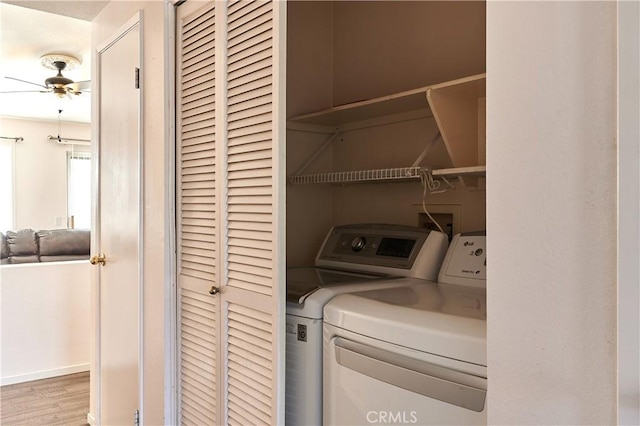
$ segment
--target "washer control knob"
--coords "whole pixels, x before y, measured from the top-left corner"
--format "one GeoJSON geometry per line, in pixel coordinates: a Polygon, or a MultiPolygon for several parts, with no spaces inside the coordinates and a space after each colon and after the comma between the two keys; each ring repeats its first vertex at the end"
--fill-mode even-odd
{"type": "Polygon", "coordinates": [[[365,247],[366,243],[366,239],[363,237],[357,237],[353,239],[351,243],[351,247],[354,252],[358,252],[362,250],[365,247]]]}

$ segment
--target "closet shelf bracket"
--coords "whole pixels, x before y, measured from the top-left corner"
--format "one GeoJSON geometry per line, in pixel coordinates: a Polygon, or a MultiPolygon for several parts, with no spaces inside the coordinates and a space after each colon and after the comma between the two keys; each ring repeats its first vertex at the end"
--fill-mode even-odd
{"type": "Polygon", "coordinates": [[[333,134],[317,149],[293,175],[294,176],[298,176],[302,174],[328,146],[332,144],[332,143],[337,137],[340,133],[340,130],[335,130],[333,134]]]}
{"type": "Polygon", "coordinates": [[[425,147],[414,163],[413,163],[411,167],[418,167],[422,162],[434,144],[440,139],[441,135],[442,134],[438,131],[425,147]]]}

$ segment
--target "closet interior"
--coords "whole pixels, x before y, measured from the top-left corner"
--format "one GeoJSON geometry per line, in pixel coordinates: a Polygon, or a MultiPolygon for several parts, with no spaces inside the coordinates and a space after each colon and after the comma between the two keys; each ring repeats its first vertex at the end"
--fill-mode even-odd
{"type": "Polygon", "coordinates": [[[448,234],[485,230],[485,115],[485,36],[486,18],[484,2],[403,2],[350,1],[322,2],[288,2],[287,22],[287,267],[311,264],[330,226],[352,223],[382,223],[434,227],[423,210],[427,210],[448,234]]]}

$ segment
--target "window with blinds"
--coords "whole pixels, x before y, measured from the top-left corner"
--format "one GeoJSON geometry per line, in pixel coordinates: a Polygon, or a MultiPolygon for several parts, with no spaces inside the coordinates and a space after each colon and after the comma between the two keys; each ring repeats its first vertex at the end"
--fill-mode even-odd
{"type": "Polygon", "coordinates": [[[14,177],[14,142],[0,141],[0,197],[3,201],[0,205],[0,232],[4,232],[14,229],[14,202],[15,198],[14,177]]]}
{"type": "Polygon", "coordinates": [[[91,229],[91,152],[81,152],[72,150],[67,152],[67,212],[69,223],[66,225],[71,228],[91,229]]]}

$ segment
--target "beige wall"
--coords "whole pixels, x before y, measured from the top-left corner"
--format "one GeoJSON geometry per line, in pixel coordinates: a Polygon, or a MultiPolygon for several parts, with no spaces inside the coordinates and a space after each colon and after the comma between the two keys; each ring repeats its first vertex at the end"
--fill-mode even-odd
{"type": "Polygon", "coordinates": [[[292,1],[288,3],[287,16],[287,116],[290,117],[331,107],[333,100],[333,45],[334,41],[333,26],[333,3],[326,1],[292,1]]]}
{"type": "MultiPolygon", "coordinates": [[[[344,133],[342,138],[335,145],[333,163],[336,170],[371,169],[390,167],[404,167],[412,165],[438,130],[433,117],[344,133]]],[[[383,223],[393,223],[414,226],[418,225],[418,215],[415,205],[421,205],[423,198],[423,188],[419,180],[405,183],[363,184],[333,187],[333,217],[335,224],[370,222],[383,223]]],[[[437,194],[427,193],[425,204],[452,205],[461,207],[461,232],[485,230],[485,191],[466,188],[452,181],[456,185],[456,189],[437,194]]],[[[452,167],[443,143],[439,140],[430,150],[424,163],[441,168],[452,167]]]]}
{"type": "Polygon", "coordinates": [[[611,2],[489,2],[487,6],[487,115],[487,226],[491,266],[488,272],[488,419],[490,424],[616,424],[616,416],[616,84],[616,4],[611,2]]]}
{"type": "MultiPolygon", "coordinates": [[[[15,143],[15,206],[14,229],[30,228],[35,230],[67,228],[67,151],[90,151],[90,147],[78,146],[60,145],[47,139],[48,135],[58,136],[58,122],[8,118],[0,116],[0,134],[4,136],[25,138],[22,142],[15,143]],[[56,224],[56,218],[61,220],[61,224],[56,224]]],[[[61,136],[71,138],[90,139],[91,129],[90,124],[62,122],[61,136]]]]}
{"type": "Polygon", "coordinates": [[[334,100],[337,105],[399,92],[484,72],[485,68],[485,1],[336,1],[334,8],[334,100]]]}
{"type": "MultiPolygon", "coordinates": [[[[287,49],[287,117],[294,116],[331,107],[333,98],[333,3],[329,2],[294,1],[288,4],[287,17],[288,44],[287,49]]],[[[331,188],[323,185],[287,185],[287,266],[296,266],[307,265],[311,263],[327,231],[332,226],[332,201],[331,188]]],[[[286,159],[287,175],[292,175],[329,136],[321,134],[311,134],[304,132],[288,130],[286,159]]],[[[306,172],[318,172],[331,169],[331,156],[332,148],[328,148],[311,166],[306,172]]]]}
{"type": "MultiPolygon", "coordinates": [[[[165,85],[164,64],[164,28],[163,1],[113,1],[93,20],[92,31],[92,43],[94,48],[113,34],[139,11],[143,11],[143,49],[142,73],[143,85],[149,89],[144,92],[143,107],[144,114],[142,119],[144,138],[143,144],[144,172],[143,180],[144,202],[143,218],[144,222],[144,256],[143,263],[144,285],[144,309],[143,324],[144,344],[143,348],[144,358],[143,386],[144,398],[142,402],[144,413],[144,423],[151,425],[164,423],[164,308],[164,253],[165,235],[164,228],[165,202],[164,169],[165,165],[164,150],[164,89],[165,85]]],[[[92,413],[95,408],[94,392],[91,405],[92,413]]]]}
{"type": "MultiPolygon", "coordinates": [[[[290,2],[289,7],[287,89],[288,117],[316,111],[349,102],[377,97],[484,72],[485,68],[485,2],[363,2],[290,2]]],[[[381,222],[416,225],[418,221],[415,205],[422,203],[422,188],[418,180],[410,183],[353,185],[347,186],[309,185],[287,186],[287,262],[289,266],[310,264],[331,225],[353,222],[381,222]]],[[[313,163],[307,172],[336,171],[411,166],[436,131],[435,120],[428,118],[397,125],[392,125],[345,133],[313,163]]],[[[485,192],[459,188],[444,194],[428,196],[427,204],[450,204],[462,206],[462,231],[484,230],[485,192]]],[[[329,136],[289,130],[287,137],[287,174],[291,175],[329,136]]],[[[450,166],[440,141],[422,165],[450,166]]]]}

